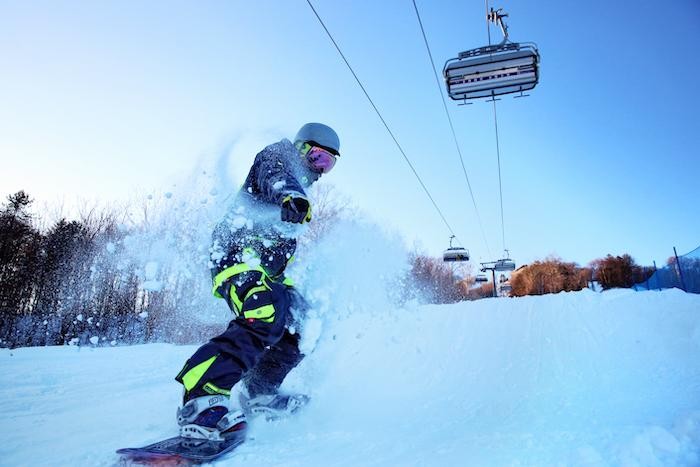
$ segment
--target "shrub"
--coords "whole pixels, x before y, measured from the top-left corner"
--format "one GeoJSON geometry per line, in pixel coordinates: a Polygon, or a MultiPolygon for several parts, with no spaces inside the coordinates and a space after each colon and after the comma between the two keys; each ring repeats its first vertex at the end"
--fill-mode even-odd
{"type": "Polygon", "coordinates": [[[637,283],[645,281],[653,273],[652,269],[639,266],[629,254],[625,254],[621,256],[613,256],[609,254],[604,258],[595,260],[591,263],[594,271],[593,275],[594,279],[598,281],[605,290],[612,288],[628,288],[637,283]]]}
{"type": "Polygon", "coordinates": [[[536,261],[529,265],[521,267],[511,275],[510,283],[512,287],[511,296],[539,295],[564,291],[576,291],[585,288],[588,284],[590,277],[590,270],[580,267],[574,263],[567,263],[556,257],[551,257],[541,261],[536,261]]]}

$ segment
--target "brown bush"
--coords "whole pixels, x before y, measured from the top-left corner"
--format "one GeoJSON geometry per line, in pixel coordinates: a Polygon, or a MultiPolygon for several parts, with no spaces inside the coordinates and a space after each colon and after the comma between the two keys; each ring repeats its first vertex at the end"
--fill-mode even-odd
{"type": "Polygon", "coordinates": [[[511,296],[539,295],[564,291],[576,291],[587,287],[590,276],[590,270],[578,267],[575,263],[567,263],[558,258],[551,257],[541,261],[536,261],[529,265],[521,267],[511,275],[510,283],[512,287],[511,296]]]}
{"type": "Polygon", "coordinates": [[[594,260],[591,264],[594,271],[593,278],[598,281],[605,290],[612,288],[628,288],[637,283],[643,282],[653,273],[652,269],[637,265],[633,258],[628,253],[621,256],[613,256],[609,254],[605,258],[594,260]]]}
{"type": "Polygon", "coordinates": [[[493,282],[487,282],[483,283],[479,286],[469,290],[468,297],[473,300],[485,298],[489,298],[494,296],[493,286],[493,282]]]}

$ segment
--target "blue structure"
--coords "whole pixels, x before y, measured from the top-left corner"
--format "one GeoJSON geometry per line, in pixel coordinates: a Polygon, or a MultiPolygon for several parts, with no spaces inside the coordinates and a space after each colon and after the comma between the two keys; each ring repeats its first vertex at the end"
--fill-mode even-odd
{"type": "Polygon", "coordinates": [[[634,290],[658,290],[670,288],[678,288],[690,293],[696,293],[700,294],[700,246],[694,250],[684,255],[674,257],[670,264],[661,269],[657,269],[649,279],[633,286],[634,290]]]}

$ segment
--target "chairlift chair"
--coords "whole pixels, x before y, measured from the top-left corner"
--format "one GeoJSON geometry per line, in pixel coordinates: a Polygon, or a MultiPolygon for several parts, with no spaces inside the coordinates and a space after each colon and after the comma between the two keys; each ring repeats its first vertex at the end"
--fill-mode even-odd
{"type": "Polygon", "coordinates": [[[515,270],[515,262],[512,260],[507,258],[505,259],[500,259],[496,261],[494,266],[494,270],[499,272],[504,271],[511,271],[515,270]]]}
{"type": "Polygon", "coordinates": [[[445,64],[443,72],[448,94],[452,100],[465,100],[489,97],[493,99],[497,96],[514,93],[519,93],[524,97],[524,92],[532,89],[537,85],[539,78],[539,66],[540,56],[535,43],[515,43],[509,41],[507,27],[502,19],[508,15],[492,9],[487,19],[499,25],[504,35],[504,39],[500,44],[487,46],[460,52],[457,58],[450,59],[445,64]]]}
{"type": "Polygon", "coordinates": [[[443,260],[447,262],[452,262],[469,261],[469,254],[468,250],[463,248],[454,247],[452,248],[448,248],[443,254],[443,260]]]}
{"type": "Polygon", "coordinates": [[[469,260],[469,252],[467,249],[459,247],[452,247],[452,240],[454,239],[454,235],[450,239],[450,247],[444,251],[443,256],[443,260],[446,262],[460,262],[469,260]]]}
{"type": "Polygon", "coordinates": [[[488,278],[487,277],[485,274],[477,274],[475,278],[475,283],[483,283],[488,282],[488,278]]]}
{"type": "Polygon", "coordinates": [[[515,263],[509,256],[509,252],[506,248],[504,251],[504,258],[497,260],[494,264],[494,270],[499,272],[510,271],[515,270],[515,263]]]}

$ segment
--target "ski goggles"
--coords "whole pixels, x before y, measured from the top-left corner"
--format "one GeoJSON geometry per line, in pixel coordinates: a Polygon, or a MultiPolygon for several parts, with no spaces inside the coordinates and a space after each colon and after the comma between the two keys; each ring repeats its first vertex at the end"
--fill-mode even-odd
{"type": "Polygon", "coordinates": [[[308,166],[314,171],[318,173],[328,173],[334,166],[339,155],[330,150],[307,142],[304,145],[301,151],[305,158],[308,166]]]}

